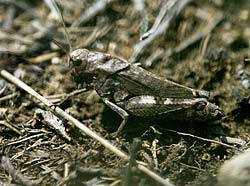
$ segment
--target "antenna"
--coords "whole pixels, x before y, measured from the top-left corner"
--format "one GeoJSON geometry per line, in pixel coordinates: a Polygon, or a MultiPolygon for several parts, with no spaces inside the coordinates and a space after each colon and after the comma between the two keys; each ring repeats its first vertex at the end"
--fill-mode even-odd
{"type": "Polygon", "coordinates": [[[70,52],[68,51],[66,50],[68,49],[64,49],[66,48],[62,46],[62,44],[55,39],[52,39],[52,42],[61,49],[67,54],[70,52]]]}
{"type": "MultiPolygon", "coordinates": [[[[59,16],[60,20],[59,21],[61,22],[64,29],[64,31],[65,37],[68,43],[69,47],[69,52],[73,51],[72,50],[71,42],[70,41],[68,32],[66,28],[65,22],[62,14],[61,13],[61,12],[56,3],[55,0],[50,0],[53,6],[56,10],[56,11],[59,16]]],[[[57,43],[58,45],[58,42],[57,43]]]]}

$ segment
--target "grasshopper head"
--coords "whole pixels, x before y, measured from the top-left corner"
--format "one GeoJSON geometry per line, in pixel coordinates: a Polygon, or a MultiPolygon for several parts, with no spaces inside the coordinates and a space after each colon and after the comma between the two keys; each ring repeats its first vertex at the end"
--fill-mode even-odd
{"type": "Polygon", "coordinates": [[[88,60],[88,56],[90,52],[86,49],[77,49],[70,53],[69,58],[69,63],[71,71],[71,74],[75,82],[79,85],[86,87],[86,85],[90,85],[93,80],[94,76],[93,78],[94,75],[90,73],[87,73],[87,67],[89,62],[88,60]]]}
{"type": "Polygon", "coordinates": [[[77,49],[72,52],[71,53],[69,57],[70,57],[70,66],[76,70],[78,72],[76,73],[86,74],[99,75],[105,73],[105,72],[108,73],[108,68],[112,68],[109,64],[109,62],[110,56],[107,54],[96,52],[90,52],[89,50],[85,49],[77,49]]]}
{"type": "Polygon", "coordinates": [[[69,57],[70,59],[69,58],[70,62],[70,65],[73,67],[77,67],[81,66],[82,68],[86,66],[87,59],[89,52],[87,49],[76,49],[78,50],[74,50],[73,53],[72,51],[69,57]]]}
{"type": "Polygon", "coordinates": [[[91,84],[94,80],[99,78],[100,77],[105,77],[116,73],[129,67],[129,63],[126,61],[120,58],[112,56],[108,54],[97,52],[93,52],[89,51],[86,49],[77,49],[72,52],[69,57],[70,66],[72,71],[72,75],[77,83],[83,84],[81,83],[91,84]]]}

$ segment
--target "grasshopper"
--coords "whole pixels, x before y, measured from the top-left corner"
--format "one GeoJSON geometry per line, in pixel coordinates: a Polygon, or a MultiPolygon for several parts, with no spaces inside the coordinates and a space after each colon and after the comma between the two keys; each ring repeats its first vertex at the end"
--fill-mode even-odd
{"type": "MultiPolygon", "coordinates": [[[[118,135],[122,130],[127,122],[130,115],[141,117],[157,117],[164,116],[165,119],[188,122],[204,122],[217,120],[223,117],[224,115],[223,111],[216,105],[208,101],[209,96],[209,92],[201,90],[197,90],[187,87],[166,79],[163,79],[148,71],[119,57],[108,54],[97,52],[93,52],[86,49],[77,49],[69,54],[69,60],[72,76],[77,83],[86,88],[90,88],[95,89],[106,105],[121,116],[123,120],[117,130],[115,135],[118,135]]],[[[70,50],[72,49],[68,33],[66,29],[62,14],[55,3],[54,4],[61,19],[61,22],[64,28],[65,34],[70,50]]]]}
{"type": "Polygon", "coordinates": [[[216,105],[208,101],[209,96],[209,92],[201,90],[197,90],[187,87],[166,79],[163,79],[148,71],[134,64],[131,64],[124,59],[107,54],[98,52],[93,52],[86,49],[77,49],[70,53],[69,58],[71,73],[75,81],[85,87],[95,89],[105,104],[120,115],[123,119],[119,127],[116,132],[117,136],[120,133],[127,122],[130,115],[141,117],[158,117],[163,115],[167,119],[173,119],[177,121],[192,122],[204,122],[217,120],[223,117],[224,115],[223,111],[216,105]]]}

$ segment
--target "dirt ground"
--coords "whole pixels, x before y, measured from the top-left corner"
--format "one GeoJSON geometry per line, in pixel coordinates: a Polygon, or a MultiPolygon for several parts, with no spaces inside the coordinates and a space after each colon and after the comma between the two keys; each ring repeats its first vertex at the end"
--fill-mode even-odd
{"type": "MultiPolygon", "coordinates": [[[[188,3],[172,22],[164,34],[158,37],[145,48],[140,56],[135,56],[134,48],[140,41],[140,36],[152,26],[161,9],[167,1],[161,0],[145,0],[144,8],[140,11],[135,7],[142,1],[111,1],[102,11],[98,12],[94,16],[79,22],[82,13],[93,6],[95,1],[88,0],[82,1],[75,0],[69,1],[61,0],[56,1],[63,15],[73,49],[80,48],[107,53],[140,63],[142,67],[160,76],[174,81],[189,87],[210,91],[211,95],[210,101],[217,104],[227,115],[215,124],[205,123],[188,125],[176,123],[146,121],[141,118],[131,118],[120,136],[116,138],[111,135],[119,126],[121,119],[117,114],[106,107],[96,92],[92,90],[71,96],[70,94],[77,89],[77,84],[73,81],[67,60],[67,53],[55,45],[53,40],[58,41],[67,51],[69,46],[64,34],[63,26],[56,18],[45,1],[36,1],[26,0],[22,1],[0,0],[0,48],[0,70],[5,69],[29,85],[52,102],[75,117],[123,151],[131,154],[141,161],[147,163],[149,168],[164,178],[169,179],[175,186],[192,185],[212,186],[217,185],[217,171],[223,162],[239,152],[236,148],[241,150],[247,149],[250,138],[250,93],[250,0],[217,0],[205,1],[199,0],[188,3]],[[229,143],[224,141],[225,136],[236,138],[241,140],[239,144],[233,143],[229,144],[235,148],[210,142],[206,139],[229,143]],[[134,144],[135,139],[139,140],[139,145],[134,144]]],[[[36,114],[38,108],[46,110],[45,106],[22,90],[11,83],[0,81],[0,143],[1,157],[7,157],[19,175],[12,175],[4,168],[0,168],[0,185],[114,185],[161,185],[135,168],[129,169],[128,163],[103,147],[100,143],[89,137],[69,122],[64,122],[67,134],[73,140],[69,141],[48,126],[40,114],[36,114]],[[64,176],[67,168],[68,174],[64,176]]]]}

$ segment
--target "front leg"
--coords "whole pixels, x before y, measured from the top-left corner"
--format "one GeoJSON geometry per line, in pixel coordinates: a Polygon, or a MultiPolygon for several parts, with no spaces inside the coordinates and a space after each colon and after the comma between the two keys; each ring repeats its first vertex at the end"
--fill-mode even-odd
{"type": "Polygon", "coordinates": [[[115,136],[118,136],[123,129],[128,120],[129,114],[123,109],[110,101],[106,98],[101,99],[103,100],[106,105],[121,116],[123,120],[115,133],[115,136]]]}

